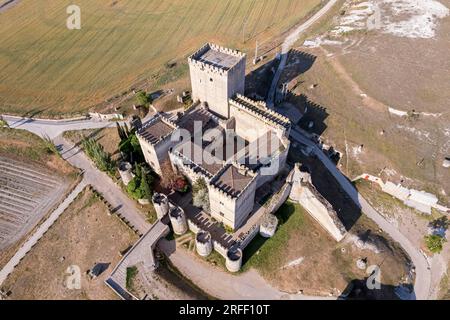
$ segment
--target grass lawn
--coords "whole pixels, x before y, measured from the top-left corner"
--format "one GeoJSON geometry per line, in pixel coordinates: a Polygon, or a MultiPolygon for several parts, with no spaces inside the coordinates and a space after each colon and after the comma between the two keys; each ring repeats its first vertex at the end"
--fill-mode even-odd
{"type": "Polygon", "coordinates": [[[226,0],[222,1],[200,0],[125,0],[117,1],[79,0],[75,3],[81,8],[81,30],[68,30],[66,26],[68,1],[63,0],[40,2],[23,0],[1,14],[0,27],[1,43],[0,54],[0,111],[17,114],[34,113],[50,116],[62,113],[73,114],[86,111],[89,107],[103,102],[109,98],[125,92],[138,82],[158,86],[187,73],[186,65],[166,75],[165,65],[172,61],[184,62],[187,56],[205,42],[210,41],[252,52],[257,39],[261,43],[273,38],[298,23],[320,4],[320,0],[226,0]]]}
{"type": "Polygon", "coordinates": [[[286,247],[289,241],[289,235],[292,231],[304,228],[304,214],[307,214],[300,205],[290,202],[286,202],[279,210],[276,215],[279,220],[278,230],[272,238],[268,239],[264,238],[258,234],[252,242],[245,248],[244,256],[243,271],[245,271],[252,267],[257,269],[264,274],[275,270],[281,267],[284,259],[282,250],[280,248],[286,247]],[[293,214],[297,212],[299,214],[293,214]]]}
{"type": "MultiPolygon", "coordinates": [[[[396,285],[405,274],[406,270],[406,258],[402,251],[385,240],[378,240],[382,253],[376,254],[370,250],[358,248],[349,241],[343,240],[338,244],[300,205],[287,201],[276,214],[280,221],[278,229],[274,236],[269,239],[264,239],[258,235],[244,251],[244,258],[243,273],[253,267],[275,287],[285,292],[294,293],[301,291],[305,294],[316,295],[339,295],[347,286],[350,281],[357,279],[363,279],[367,276],[365,271],[357,268],[356,261],[361,258],[366,258],[369,265],[378,265],[382,267],[382,284],[396,285]]],[[[373,228],[363,215],[358,221],[355,227],[364,231],[373,228]]]]}

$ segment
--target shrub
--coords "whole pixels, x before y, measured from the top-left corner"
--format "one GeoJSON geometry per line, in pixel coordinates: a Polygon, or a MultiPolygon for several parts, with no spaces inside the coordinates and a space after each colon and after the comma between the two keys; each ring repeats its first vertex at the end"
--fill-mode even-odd
{"type": "Polygon", "coordinates": [[[441,252],[443,248],[443,244],[446,240],[446,239],[439,235],[438,235],[432,234],[434,235],[429,235],[425,236],[425,242],[428,249],[433,253],[439,253],[441,252]]]}
{"type": "Polygon", "coordinates": [[[150,99],[146,93],[142,91],[139,91],[136,95],[136,101],[139,106],[145,106],[149,103],[151,102],[150,99]]]}
{"type": "Polygon", "coordinates": [[[54,154],[59,156],[60,155],[59,151],[55,145],[52,139],[47,135],[45,135],[43,139],[46,147],[49,154],[54,154]]]}
{"type": "Polygon", "coordinates": [[[151,200],[153,192],[152,185],[153,181],[153,177],[146,172],[146,170],[142,169],[140,165],[136,165],[135,173],[135,177],[131,180],[127,187],[127,192],[136,200],[142,199],[146,199],[151,200]]]}
{"type": "Polygon", "coordinates": [[[182,193],[186,193],[189,189],[189,185],[184,177],[181,176],[176,178],[173,184],[173,188],[174,190],[182,193]]]}
{"type": "Polygon", "coordinates": [[[115,163],[112,159],[110,154],[104,151],[103,146],[99,143],[93,138],[84,138],[82,141],[82,146],[87,155],[94,161],[99,170],[113,174],[115,167],[115,163]]]}
{"type": "Polygon", "coordinates": [[[209,213],[210,209],[209,194],[206,182],[203,178],[198,178],[200,179],[197,179],[192,188],[193,194],[193,203],[195,207],[201,208],[209,213]]]}

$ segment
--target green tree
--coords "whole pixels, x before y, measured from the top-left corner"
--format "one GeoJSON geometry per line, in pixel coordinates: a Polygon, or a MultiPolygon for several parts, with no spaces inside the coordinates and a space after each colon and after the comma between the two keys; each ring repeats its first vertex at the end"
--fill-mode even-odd
{"type": "Polygon", "coordinates": [[[9,125],[6,120],[5,121],[1,115],[0,117],[0,127],[4,127],[9,128],[9,125]]]}
{"type": "Polygon", "coordinates": [[[439,253],[442,251],[444,242],[446,241],[446,239],[439,235],[438,235],[432,234],[434,235],[429,235],[425,236],[425,242],[427,246],[428,249],[433,253],[439,253]]]}
{"type": "Polygon", "coordinates": [[[136,95],[136,101],[139,106],[145,106],[149,103],[149,99],[147,95],[144,91],[139,91],[136,95]]]}
{"type": "Polygon", "coordinates": [[[115,167],[115,163],[112,159],[110,154],[104,151],[103,146],[99,143],[93,138],[84,138],[81,143],[83,148],[86,153],[95,163],[99,170],[113,174],[115,167]]]}
{"type": "Polygon", "coordinates": [[[118,122],[116,122],[117,130],[118,130],[118,134],[121,140],[122,141],[127,139],[129,137],[126,134],[126,133],[122,127],[118,122]]]}
{"type": "Polygon", "coordinates": [[[209,212],[210,209],[209,194],[206,181],[202,178],[198,178],[200,179],[197,179],[192,187],[193,195],[193,205],[206,211],[209,212]]]}
{"type": "Polygon", "coordinates": [[[133,151],[136,152],[142,152],[140,143],[136,135],[134,134],[131,136],[130,143],[133,148],[133,151]]]}
{"type": "Polygon", "coordinates": [[[130,131],[128,126],[127,123],[124,123],[124,128],[125,136],[128,138],[130,135],[130,131]]]}
{"type": "Polygon", "coordinates": [[[130,182],[127,187],[127,191],[134,199],[138,200],[143,198],[143,193],[141,187],[140,189],[141,182],[140,177],[136,176],[130,181],[130,182]]]}
{"type": "Polygon", "coordinates": [[[143,198],[148,199],[150,202],[153,194],[152,189],[150,185],[152,182],[152,181],[151,177],[146,174],[144,170],[142,170],[142,175],[140,187],[142,194],[143,198]]]}
{"type": "Polygon", "coordinates": [[[140,180],[142,177],[142,170],[141,165],[137,163],[135,166],[135,174],[137,178],[138,176],[140,180]]]}

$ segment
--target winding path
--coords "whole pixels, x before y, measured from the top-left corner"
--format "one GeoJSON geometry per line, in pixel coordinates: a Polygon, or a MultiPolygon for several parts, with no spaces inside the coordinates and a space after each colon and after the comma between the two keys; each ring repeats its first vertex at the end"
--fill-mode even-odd
{"type": "MultiPolygon", "coordinates": [[[[430,296],[432,276],[430,266],[427,259],[421,251],[417,248],[396,228],[392,225],[371,206],[353,186],[348,180],[314,142],[305,137],[305,135],[293,129],[290,136],[297,141],[312,148],[314,152],[339,183],[343,189],[362,210],[371,219],[384,231],[402,246],[404,250],[408,253],[413,262],[416,269],[416,278],[414,288],[416,299],[428,299],[430,296]]],[[[302,33],[323,16],[336,4],[337,0],[329,0],[329,2],[314,15],[288,35],[282,45],[281,60],[278,68],[274,76],[268,96],[267,103],[268,107],[274,107],[276,91],[282,73],[287,63],[288,53],[291,48],[299,38],[302,33]]]]}
{"type": "Polygon", "coordinates": [[[430,295],[431,283],[431,272],[429,264],[427,260],[420,250],[413,245],[398,229],[391,224],[368,203],[343,174],[316,144],[307,138],[300,132],[295,129],[291,131],[291,136],[294,140],[310,147],[318,158],[326,167],[335,178],[344,190],[369,218],[373,220],[376,224],[394,240],[398,242],[409,255],[416,269],[416,276],[414,290],[416,298],[422,300],[428,299],[430,295]]]}
{"type": "Polygon", "coordinates": [[[90,129],[96,129],[116,126],[115,122],[110,122],[98,121],[90,119],[84,119],[76,118],[78,119],[57,120],[37,119],[3,115],[2,117],[9,125],[12,129],[24,129],[43,137],[47,136],[52,139],[56,138],[66,131],[90,129]]]}
{"type": "MultiPolygon", "coordinates": [[[[136,209],[134,204],[108,176],[96,169],[88,158],[77,148],[67,143],[60,135],[67,130],[76,130],[114,126],[114,124],[89,120],[63,121],[53,121],[11,118],[5,116],[4,118],[12,128],[24,129],[43,136],[55,137],[54,142],[61,147],[63,157],[73,165],[84,170],[85,179],[103,194],[108,201],[119,210],[122,215],[143,235],[151,226],[136,209]]],[[[431,270],[426,258],[401,232],[382,217],[358,192],[347,179],[321,150],[317,145],[300,132],[292,129],[291,136],[294,140],[310,147],[336,179],[341,186],[369,218],[401,245],[411,258],[416,269],[416,279],[414,287],[416,299],[428,299],[430,295],[431,279],[431,270]]],[[[174,264],[190,276],[195,276],[195,271],[185,265],[190,263],[182,260],[182,253],[175,252],[171,258],[175,260],[174,264]]],[[[248,291],[244,290],[241,295],[235,297],[244,299],[248,291]]],[[[279,294],[277,298],[283,298],[279,294]]],[[[233,290],[234,294],[239,293],[233,290]]]]}
{"type": "Polygon", "coordinates": [[[267,100],[267,104],[269,107],[273,107],[275,102],[275,96],[277,87],[282,73],[287,63],[288,53],[291,48],[299,38],[302,33],[307,30],[310,26],[316,22],[323,16],[335,5],[338,0],[329,0],[329,2],[310,18],[302,24],[294,29],[291,33],[287,36],[282,45],[281,56],[281,60],[277,70],[272,81],[267,100]]]}

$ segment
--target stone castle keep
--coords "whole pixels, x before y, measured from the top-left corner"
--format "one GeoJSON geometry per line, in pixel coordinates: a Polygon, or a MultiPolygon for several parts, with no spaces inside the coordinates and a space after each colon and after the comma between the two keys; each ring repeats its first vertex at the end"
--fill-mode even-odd
{"type": "MultiPolygon", "coordinates": [[[[225,258],[227,269],[231,272],[239,272],[243,259],[243,251],[257,233],[266,238],[274,236],[279,221],[274,214],[288,198],[301,204],[314,219],[337,241],[342,240],[346,231],[333,208],[319,193],[312,184],[309,176],[297,164],[284,181],[287,167],[286,162],[290,146],[289,138],[291,127],[289,119],[268,108],[264,101],[255,101],[244,96],[246,56],[238,51],[227,49],[211,44],[206,44],[189,58],[193,103],[188,109],[175,115],[158,114],[142,125],[137,134],[147,163],[160,175],[164,175],[163,163],[168,162],[176,173],[183,175],[193,184],[201,178],[206,182],[209,202],[209,211],[194,206],[192,194],[154,194],[152,201],[159,221],[169,221],[175,234],[182,235],[189,230],[196,234],[195,245],[199,256],[208,256],[213,249],[225,258]],[[262,190],[270,184],[278,184],[283,183],[271,197],[266,206],[255,205],[257,190],[262,190]],[[224,231],[223,226],[232,229],[232,233],[224,231]],[[281,180],[275,180],[280,175],[281,180]]],[[[121,173],[126,179],[129,168],[123,167],[121,173]]]]}
{"type": "Polygon", "coordinates": [[[244,94],[245,84],[245,65],[246,63],[245,54],[235,50],[226,49],[212,44],[206,44],[188,59],[189,63],[193,100],[207,103],[211,111],[225,118],[230,118],[228,105],[229,99],[238,94],[244,94]]]}
{"type": "MultiPolygon", "coordinates": [[[[169,118],[159,113],[141,127],[137,134],[147,162],[159,175],[163,174],[161,167],[163,162],[169,160],[175,171],[184,175],[193,183],[201,177],[208,183],[210,206],[210,216],[235,230],[245,223],[254,206],[255,192],[260,186],[276,177],[285,165],[290,145],[289,138],[291,126],[289,119],[266,107],[264,102],[252,100],[244,96],[246,55],[238,51],[224,48],[213,44],[206,44],[189,58],[193,105],[182,114],[169,118]],[[197,141],[192,138],[177,142],[172,137],[187,131],[192,137],[199,128],[204,133],[210,131],[219,132],[225,135],[234,134],[235,139],[242,142],[230,152],[211,152],[212,147],[218,148],[216,138],[197,141]],[[211,156],[209,160],[203,158],[206,149],[211,156]]],[[[230,141],[219,142],[219,148],[226,149],[230,141]]]]}

